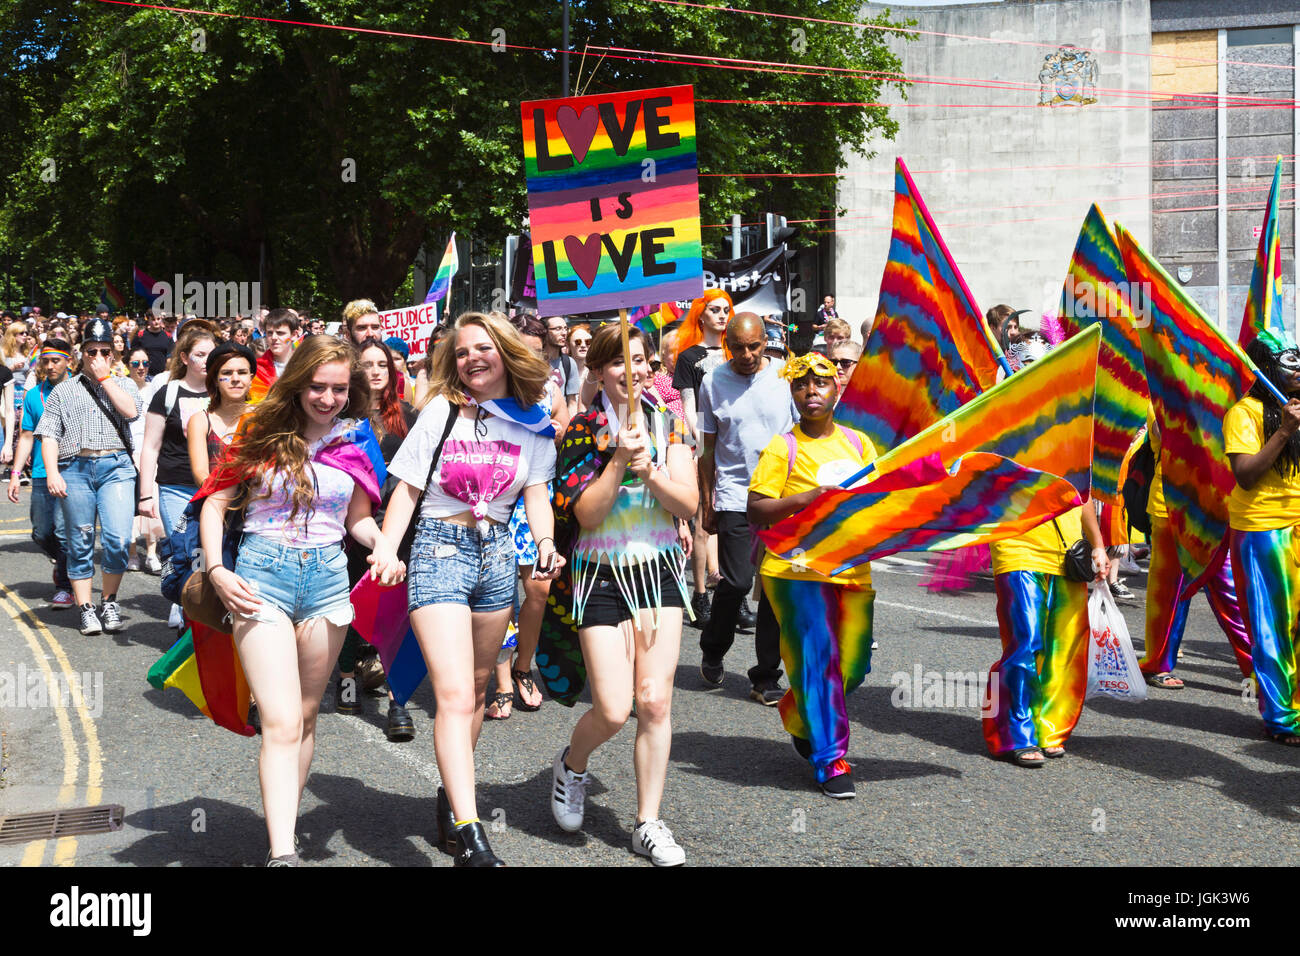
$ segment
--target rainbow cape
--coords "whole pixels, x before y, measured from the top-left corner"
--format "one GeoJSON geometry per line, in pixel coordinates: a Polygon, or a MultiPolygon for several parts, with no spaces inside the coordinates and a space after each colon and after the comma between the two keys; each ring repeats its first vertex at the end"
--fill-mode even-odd
{"type": "Polygon", "coordinates": [[[1289,338],[1285,331],[1282,305],[1280,235],[1278,208],[1282,161],[1280,156],[1276,162],[1273,178],[1266,205],[1265,216],[1250,283],[1238,343],[1244,351],[1263,329],[1272,329],[1289,338]]]}
{"type": "Polygon", "coordinates": [[[1195,592],[1208,568],[1218,568],[1228,533],[1227,499],[1236,484],[1224,448],[1222,424],[1227,411],[1249,391],[1255,378],[1254,366],[1237,345],[1229,340],[1131,234],[1117,224],[1115,230],[1131,288],[1143,289],[1143,302],[1138,323],[1151,397],[1161,438],[1160,464],[1171,529],[1177,543],[1180,562],[1190,584],[1184,594],[1195,592]]]}
{"type": "Polygon", "coordinates": [[[836,421],[864,432],[878,449],[890,449],[952,412],[995,384],[1002,355],[901,159],[896,160],[895,200],[892,239],[880,289],[878,310],[863,355],[836,408],[836,421]]]}
{"type": "Polygon", "coordinates": [[[1134,437],[1144,424],[1150,400],[1140,338],[1129,299],[1127,277],[1119,248],[1099,207],[1093,203],[1084,220],[1065,281],[1058,314],[1067,337],[1098,323],[1102,328],[1096,395],[1091,495],[1105,502],[1119,504],[1123,463],[1134,437]]]}
{"type": "Polygon", "coordinates": [[[250,385],[248,399],[249,405],[255,405],[264,400],[277,376],[272,355],[268,348],[257,360],[254,377],[250,385]]]}
{"type": "Polygon", "coordinates": [[[424,304],[439,303],[444,302],[448,296],[452,280],[459,269],[458,251],[455,242],[455,234],[453,231],[445,249],[433,281],[424,300],[424,304]]]}
{"type": "MultiPolygon", "coordinates": [[[[148,682],[156,688],[175,687],[181,690],[201,712],[220,726],[244,736],[252,736],[256,733],[248,723],[249,688],[230,633],[206,627],[198,622],[187,622],[187,632],[150,668],[148,682]]],[[[380,500],[380,490],[387,475],[378,441],[368,421],[350,420],[339,424],[312,456],[313,461],[340,469],[351,476],[376,506],[380,500]]],[[[219,464],[191,501],[197,503],[209,495],[237,484],[246,478],[219,464]]]]}
{"type": "Polygon", "coordinates": [[[1016,536],[1082,503],[1088,496],[1100,328],[1083,331],[1038,361],[989,389],[876,461],[875,476],[864,486],[825,492],[806,509],[758,533],[771,550],[817,572],[832,575],[874,559],[905,550],[947,550],[1016,536]]]}

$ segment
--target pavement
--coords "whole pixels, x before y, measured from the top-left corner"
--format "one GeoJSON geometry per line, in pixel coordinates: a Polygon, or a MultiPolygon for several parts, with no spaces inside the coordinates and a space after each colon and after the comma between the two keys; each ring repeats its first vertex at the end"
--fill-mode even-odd
{"type": "MultiPolygon", "coordinates": [[[[754,663],[752,636],[739,635],[721,689],[708,689],[699,676],[698,630],[686,627],[673,702],[673,748],[662,813],[693,866],[802,865],[1265,865],[1291,862],[1300,843],[1300,751],[1271,743],[1204,597],[1194,598],[1177,673],[1188,685],[1181,691],[1151,689],[1144,703],[1089,700],[1064,758],[1032,771],[989,759],[980,732],[978,689],[1000,653],[992,578],[978,578],[965,590],[934,595],[922,586],[930,559],[907,553],[874,564],[876,650],[866,682],[848,700],[856,800],[832,801],[816,790],[809,767],[795,755],[776,710],[749,701],[745,670],[754,663]]],[[[0,847],[0,865],[260,866],[267,848],[257,777],[258,742],[215,727],[176,690],[155,691],[144,681],[147,670],[174,640],[156,577],[130,572],[120,594],[127,628],[120,635],[80,636],[75,611],[50,609],[50,564],[30,541],[26,491],[21,506],[0,501],[0,814],[117,802],[125,807],[125,825],[117,832],[0,847]],[[88,691],[79,702],[14,693],[27,673],[77,674],[88,691]]],[[[434,848],[434,794],[439,778],[432,743],[433,699],[426,682],[409,705],[418,731],[410,743],[390,744],[382,733],[386,703],[368,696],[363,717],[338,715],[328,690],[298,827],[306,866],[450,866],[450,859],[434,848]]],[[[650,866],[628,849],[636,809],[632,754],[635,720],[595,754],[585,829],[569,836],[555,827],[548,805],[551,764],[585,705],[567,709],[548,699],[540,711],[485,724],[477,753],[478,805],[496,853],[511,865],[650,866]]],[[[1122,609],[1140,654],[1142,604],[1122,609]]],[[[1127,581],[1144,598],[1144,574],[1127,581]]]]}

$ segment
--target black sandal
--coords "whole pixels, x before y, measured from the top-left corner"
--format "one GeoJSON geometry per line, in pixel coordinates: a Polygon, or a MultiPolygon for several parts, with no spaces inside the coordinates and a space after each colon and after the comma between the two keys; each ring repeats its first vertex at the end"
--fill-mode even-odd
{"type": "Polygon", "coordinates": [[[1288,733],[1271,733],[1270,736],[1273,741],[1283,744],[1285,746],[1300,746],[1300,735],[1288,733]]]}
{"type": "Polygon", "coordinates": [[[1040,747],[1031,747],[1015,749],[1005,756],[1006,759],[1022,767],[1040,767],[1046,763],[1045,755],[1040,747]],[[1026,759],[1033,754],[1038,754],[1041,759],[1035,760],[1026,759]]]}
{"type": "Polygon", "coordinates": [[[529,705],[523,696],[523,692],[532,693],[536,692],[537,688],[531,677],[531,671],[517,670],[511,669],[512,681],[516,684],[515,695],[518,699],[514,705],[524,712],[537,712],[542,704],[529,705]],[[524,691],[518,689],[522,687],[524,691]]]}
{"type": "Polygon", "coordinates": [[[491,695],[491,699],[487,706],[489,707],[495,705],[497,708],[497,714],[493,715],[485,709],[485,718],[491,720],[502,720],[509,719],[510,713],[501,714],[502,709],[513,704],[513,693],[498,692],[491,695]]]}

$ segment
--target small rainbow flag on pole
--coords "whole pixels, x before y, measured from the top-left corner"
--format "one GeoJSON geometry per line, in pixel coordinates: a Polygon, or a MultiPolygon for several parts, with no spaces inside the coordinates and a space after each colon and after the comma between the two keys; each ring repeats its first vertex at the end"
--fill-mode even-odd
{"type": "Polygon", "coordinates": [[[1189,583],[1185,593],[1194,593],[1208,568],[1217,568],[1229,529],[1227,502],[1236,482],[1224,450],[1222,424],[1228,410],[1248,392],[1256,378],[1255,367],[1236,344],[1230,341],[1130,233],[1117,224],[1115,231],[1131,287],[1142,289],[1139,328],[1148,382],[1161,437],[1160,463],[1165,497],[1181,564],[1189,583]]]}
{"type": "Polygon", "coordinates": [[[864,432],[878,449],[891,449],[960,407],[996,383],[999,366],[1005,362],[901,158],[896,161],[895,201],[892,238],[880,290],[878,312],[863,355],[837,407],[835,420],[864,432]]]}
{"type": "Polygon", "coordinates": [[[1272,329],[1285,335],[1282,303],[1280,237],[1278,208],[1282,161],[1280,155],[1276,162],[1272,183],[1266,205],[1265,215],[1238,341],[1244,351],[1263,329],[1272,329]]]}
{"type": "Polygon", "coordinates": [[[1092,495],[1105,502],[1120,504],[1121,475],[1128,450],[1145,420],[1150,399],[1139,334],[1130,303],[1127,277],[1119,248],[1099,207],[1094,203],[1086,215],[1067,274],[1058,315],[1068,338],[1097,323],[1102,329],[1097,384],[1092,472],[1092,495]]]}
{"type": "Polygon", "coordinates": [[[105,277],[102,281],[103,285],[101,296],[104,304],[111,306],[119,310],[124,309],[126,305],[126,300],[120,291],[105,277]]]}
{"type": "Polygon", "coordinates": [[[434,279],[424,300],[424,305],[439,302],[449,302],[452,280],[459,270],[459,262],[454,231],[451,236],[445,249],[434,279]]]}
{"type": "Polygon", "coordinates": [[[877,477],[860,488],[827,491],[804,510],[758,533],[772,551],[824,574],[834,574],[901,550],[947,550],[1018,535],[1087,500],[1090,479],[1094,398],[1100,329],[1085,331],[1019,373],[1004,380],[875,462],[877,477]]]}

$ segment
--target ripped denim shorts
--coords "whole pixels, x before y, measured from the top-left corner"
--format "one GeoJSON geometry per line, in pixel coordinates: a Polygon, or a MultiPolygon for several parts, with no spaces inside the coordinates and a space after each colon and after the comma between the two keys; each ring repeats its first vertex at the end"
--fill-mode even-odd
{"type": "Polygon", "coordinates": [[[490,524],[483,530],[446,521],[421,517],[414,537],[408,569],[408,606],[410,611],[433,604],[462,604],[477,612],[489,612],[511,607],[514,603],[516,583],[515,547],[509,529],[506,524],[490,524]]]}
{"type": "Polygon", "coordinates": [[[235,573],[245,580],[262,601],[262,607],[248,619],[272,623],[280,621],[273,608],[278,608],[295,625],[313,618],[324,617],[333,624],[345,626],[353,620],[346,554],[340,544],[311,548],[292,547],[270,537],[250,534],[243,538],[236,561],[235,573]]]}

